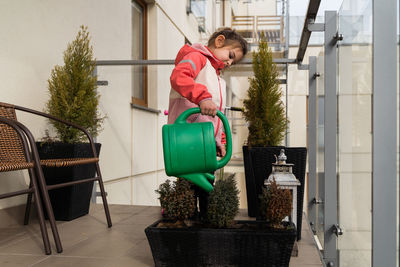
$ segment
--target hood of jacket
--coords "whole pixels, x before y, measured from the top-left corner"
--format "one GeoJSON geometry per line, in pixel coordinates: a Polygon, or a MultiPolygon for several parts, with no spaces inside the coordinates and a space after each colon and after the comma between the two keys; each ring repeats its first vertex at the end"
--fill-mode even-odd
{"type": "Polygon", "coordinates": [[[208,47],[198,43],[196,43],[191,46],[187,44],[182,47],[179,51],[177,56],[175,60],[175,65],[177,65],[183,58],[185,56],[190,53],[194,52],[198,52],[202,54],[207,57],[211,64],[215,69],[219,75],[220,70],[222,70],[225,66],[225,64],[220,60],[216,58],[216,57],[211,51],[208,47]]]}

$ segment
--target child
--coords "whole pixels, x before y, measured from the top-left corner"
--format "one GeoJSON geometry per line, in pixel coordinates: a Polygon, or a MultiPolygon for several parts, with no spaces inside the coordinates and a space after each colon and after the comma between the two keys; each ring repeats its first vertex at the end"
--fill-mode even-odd
{"type": "Polygon", "coordinates": [[[207,47],[201,44],[185,45],[181,48],[175,60],[175,67],[171,75],[170,80],[172,89],[170,93],[168,117],[168,124],[174,123],[177,117],[184,111],[193,107],[200,107],[202,115],[196,114],[189,117],[187,122],[198,122],[211,121],[214,125],[217,150],[217,156],[225,156],[225,147],[221,144],[222,124],[219,118],[215,117],[217,110],[224,111],[225,105],[226,84],[224,80],[219,77],[220,72],[223,68],[231,66],[241,60],[247,52],[247,42],[233,30],[229,28],[224,28],[214,33],[210,38],[207,47]]]}
{"type": "MultiPolygon", "coordinates": [[[[202,115],[198,114],[194,114],[188,118],[187,122],[200,122],[211,121],[214,125],[217,155],[223,157],[226,152],[221,140],[223,136],[222,130],[223,128],[222,123],[216,115],[217,110],[224,111],[226,103],[226,85],[224,80],[219,77],[221,70],[234,64],[240,61],[247,52],[247,41],[233,30],[229,28],[223,28],[215,32],[210,38],[207,47],[201,44],[185,45],[181,48],[175,60],[175,66],[170,78],[171,86],[168,115],[168,124],[174,123],[177,117],[184,111],[190,108],[199,107],[202,115]]],[[[205,208],[201,209],[204,204],[200,195],[200,208],[201,216],[203,216],[205,208]]],[[[206,195],[208,194],[200,189],[197,193],[206,195]]]]}

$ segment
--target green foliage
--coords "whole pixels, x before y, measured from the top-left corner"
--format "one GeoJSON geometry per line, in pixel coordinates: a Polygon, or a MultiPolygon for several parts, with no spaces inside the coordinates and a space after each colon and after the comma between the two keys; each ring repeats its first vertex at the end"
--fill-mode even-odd
{"type": "Polygon", "coordinates": [[[235,178],[234,180],[234,174],[225,179],[221,179],[216,181],[213,191],[210,192],[208,203],[207,218],[209,223],[214,226],[219,228],[226,227],[230,226],[233,222],[233,221],[239,210],[239,196],[238,198],[239,191],[237,188],[235,178]]]}
{"type": "MultiPolygon", "coordinates": [[[[50,98],[46,106],[46,112],[57,117],[84,127],[93,137],[97,136],[100,130],[103,119],[98,112],[99,97],[96,91],[97,87],[97,77],[92,74],[95,68],[95,60],[93,56],[93,48],[90,44],[90,39],[87,27],[81,26],[80,30],[76,38],[72,43],[68,44],[67,49],[64,53],[64,66],[55,66],[51,73],[51,77],[48,81],[48,89],[50,98]]],[[[50,120],[51,124],[55,127],[59,139],[63,142],[70,143],[81,142],[86,140],[83,133],[76,129],[60,123],[50,120]]]]}
{"type": "Polygon", "coordinates": [[[262,194],[260,197],[261,216],[273,226],[279,227],[280,223],[285,217],[290,215],[292,210],[292,195],[289,189],[280,189],[274,180],[271,184],[263,188],[262,194]]]}
{"type": "Polygon", "coordinates": [[[191,188],[191,183],[187,180],[179,178],[171,184],[170,179],[160,185],[158,190],[155,191],[158,193],[161,206],[164,215],[169,219],[176,221],[181,221],[189,218],[194,215],[195,207],[195,203],[194,192],[191,188]]]}
{"type": "Polygon", "coordinates": [[[281,99],[282,95],[278,78],[278,72],[265,38],[261,38],[259,42],[259,52],[253,52],[253,65],[254,77],[249,78],[250,86],[248,90],[247,98],[243,101],[244,107],[243,113],[246,120],[249,124],[248,129],[249,129],[248,146],[275,146],[280,144],[284,137],[285,132],[288,123],[285,114],[285,108],[281,99]]]}

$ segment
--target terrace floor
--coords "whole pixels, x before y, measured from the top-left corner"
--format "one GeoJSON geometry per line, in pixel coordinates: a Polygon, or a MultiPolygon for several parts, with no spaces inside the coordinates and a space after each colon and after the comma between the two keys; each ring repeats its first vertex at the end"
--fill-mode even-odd
{"type": "MultiPolygon", "coordinates": [[[[107,228],[103,207],[99,204],[93,204],[88,215],[66,222],[58,221],[57,223],[64,251],[58,255],[56,251],[49,225],[48,231],[52,248],[52,255],[45,255],[37,219],[32,219],[28,226],[22,225],[23,217],[22,212],[2,215],[3,219],[8,216],[12,223],[0,223],[0,267],[19,266],[75,266],[96,267],[100,266],[115,267],[132,266],[136,267],[145,266],[154,266],[150,248],[144,232],[145,228],[160,217],[160,207],[120,205],[109,205],[113,224],[112,228],[107,228]]],[[[323,266],[316,247],[312,239],[312,235],[305,221],[303,221],[302,240],[298,242],[298,256],[291,258],[290,267],[312,267],[323,266]]],[[[242,209],[238,219],[246,219],[246,211],[242,209]]]]}

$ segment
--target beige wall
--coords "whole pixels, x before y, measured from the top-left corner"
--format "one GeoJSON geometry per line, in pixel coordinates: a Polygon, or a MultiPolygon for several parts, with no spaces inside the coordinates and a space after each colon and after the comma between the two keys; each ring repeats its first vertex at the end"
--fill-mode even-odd
{"type": "MultiPolygon", "coordinates": [[[[148,78],[149,108],[163,111],[158,114],[132,108],[124,117],[130,122],[120,124],[131,128],[122,130],[123,134],[129,133],[129,138],[120,144],[125,146],[126,159],[131,163],[126,165],[126,172],[116,176],[109,172],[109,177],[114,177],[106,182],[106,189],[109,195],[110,203],[144,205],[159,205],[155,191],[161,183],[168,178],[164,171],[161,137],[161,128],[166,122],[167,117],[162,113],[168,109],[169,92],[170,88],[169,79],[173,66],[169,65],[148,66],[148,78]]],[[[166,1],[159,1],[154,5],[149,6],[149,59],[174,59],[178,51],[184,43],[185,37],[195,43],[199,37],[196,22],[192,14],[186,15],[186,5],[179,5],[177,1],[174,5],[166,5],[166,1]]],[[[114,166],[120,167],[120,155],[114,151],[108,155],[115,161],[114,166]]],[[[126,67],[121,72],[129,75],[130,69],[126,67]]],[[[107,100],[108,104],[115,102],[115,96],[107,100]]],[[[114,117],[112,123],[119,120],[114,117]]],[[[106,142],[114,138],[105,138],[106,142]]]]}
{"type": "MultiPolygon", "coordinates": [[[[117,0],[112,2],[105,0],[89,0],[53,1],[47,0],[39,1],[19,0],[21,1],[3,0],[0,4],[0,78],[2,82],[0,89],[2,102],[8,102],[36,109],[43,110],[45,102],[48,98],[47,91],[47,80],[53,67],[58,64],[62,64],[62,57],[68,43],[74,39],[81,25],[87,25],[91,34],[95,57],[99,59],[129,59],[131,50],[130,29],[130,0],[117,0]]],[[[25,187],[21,171],[1,175],[0,184],[1,191],[6,191],[10,188],[21,188],[25,187]]],[[[45,121],[21,115],[20,120],[28,125],[36,137],[41,137],[47,127],[45,121]]],[[[0,201],[0,207],[2,208],[24,202],[25,196],[0,201]]],[[[107,147],[104,143],[102,155],[106,155],[107,147]]],[[[129,98],[126,98],[126,105],[129,109],[129,98]]]]}
{"type": "MultiPolygon", "coordinates": [[[[62,56],[67,44],[73,40],[82,24],[88,26],[92,39],[95,57],[99,60],[131,60],[131,0],[93,0],[51,1],[5,0],[0,2],[0,77],[2,81],[0,101],[7,102],[42,110],[47,99],[47,80],[53,67],[58,64],[63,64],[62,56]]],[[[100,109],[106,117],[103,130],[97,139],[103,146],[99,157],[108,196],[109,203],[149,205],[157,205],[158,201],[154,191],[160,182],[166,179],[163,167],[160,132],[161,127],[166,121],[166,117],[162,114],[151,113],[131,108],[131,66],[108,66],[98,68],[98,80],[107,80],[110,85],[97,88],[101,96],[100,109]]],[[[192,15],[186,16],[185,4],[177,0],[173,4],[168,0],[149,5],[149,59],[173,59],[186,38],[195,43],[199,37],[196,20],[192,15]]],[[[151,66],[149,70],[149,106],[154,109],[164,110],[168,108],[169,78],[172,66],[151,66]]],[[[20,171],[9,173],[0,173],[0,192],[25,188],[28,180],[25,172],[20,171]]],[[[20,120],[28,125],[36,137],[41,137],[48,126],[44,120],[37,120],[21,115],[20,120]]],[[[0,201],[0,208],[25,203],[25,196],[0,201]]]]}
{"type": "MultiPolygon", "coordinates": [[[[305,147],[307,144],[306,136],[307,138],[307,110],[306,110],[308,91],[308,70],[298,70],[297,65],[289,65],[288,85],[289,89],[288,117],[290,121],[289,128],[289,134],[288,145],[294,147],[305,147]]],[[[307,48],[304,58],[303,64],[308,64],[308,60],[310,56],[318,56],[322,49],[322,47],[311,46],[307,48]]],[[[291,47],[289,50],[289,58],[296,58],[298,47],[291,47]]]]}
{"type": "MultiPolygon", "coordinates": [[[[192,42],[197,42],[199,35],[198,31],[196,18],[192,14],[186,15],[186,1],[178,0],[157,0],[156,3],[157,6],[164,11],[167,17],[163,19],[164,18],[158,18],[162,21],[169,23],[173,22],[179,30],[192,42]],[[169,16],[169,21],[165,19],[169,16]]],[[[172,38],[169,38],[162,41],[170,42],[176,41],[172,38]]],[[[163,46],[167,44],[165,43],[157,43],[163,46]]],[[[169,34],[166,31],[165,34],[169,34]]]]}

